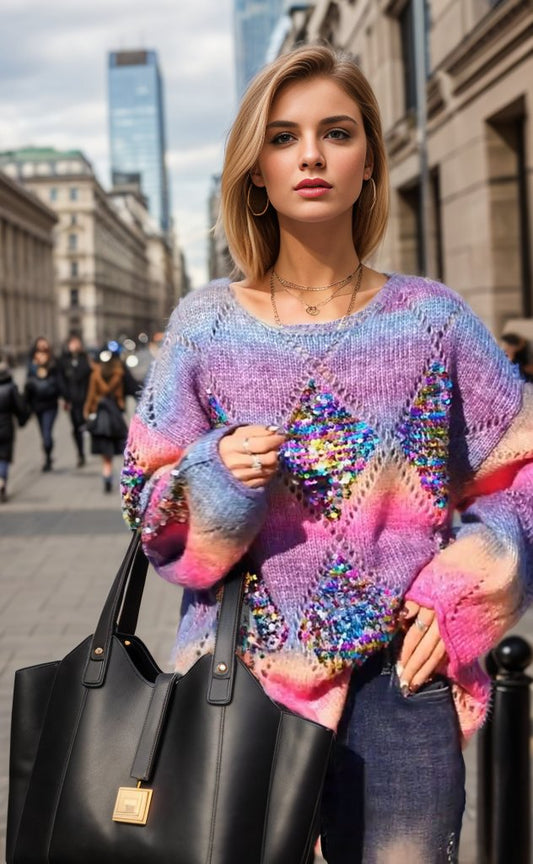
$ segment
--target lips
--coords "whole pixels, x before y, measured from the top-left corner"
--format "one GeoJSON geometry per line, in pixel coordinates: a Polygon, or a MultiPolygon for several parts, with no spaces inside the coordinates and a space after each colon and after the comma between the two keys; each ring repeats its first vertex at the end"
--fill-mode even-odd
{"type": "Polygon", "coordinates": [[[294,190],[318,188],[327,189],[332,189],[331,184],[324,180],[319,178],[308,178],[301,181],[297,185],[294,190]]]}

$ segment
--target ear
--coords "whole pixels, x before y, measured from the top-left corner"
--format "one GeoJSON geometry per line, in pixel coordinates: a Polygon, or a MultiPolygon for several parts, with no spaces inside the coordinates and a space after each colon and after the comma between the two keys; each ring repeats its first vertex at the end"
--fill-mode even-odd
{"type": "Polygon", "coordinates": [[[256,167],[250,171],[250,178],[253,184],[254,185],[259,188],[264,188],[266,184],[259,169],[256,167]]]}
{"type": "Polygon", "coordinates": [[[374,159],[372,151],[368,146],[366,155],[364,172],[363,177],[364,180],[368,180],[372,177],[374,165],[374,159]]]}

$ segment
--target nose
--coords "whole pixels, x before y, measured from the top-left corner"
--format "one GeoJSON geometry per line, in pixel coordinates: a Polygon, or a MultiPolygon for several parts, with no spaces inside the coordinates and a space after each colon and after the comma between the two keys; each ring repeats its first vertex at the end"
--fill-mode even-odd
{"type": "Polygon", "coordinates": [[[318,142],[314,137],[302,141],[302,148],[300,156],[300,168],[302,169],[314,167],[325,167],[325,159],[318,142]]]}

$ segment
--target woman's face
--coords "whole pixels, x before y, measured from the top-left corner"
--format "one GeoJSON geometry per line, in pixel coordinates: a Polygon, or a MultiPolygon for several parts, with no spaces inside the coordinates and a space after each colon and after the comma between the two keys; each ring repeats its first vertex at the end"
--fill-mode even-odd
{"type": "Polygon", "coordinates": [[[265,188],[281,223],[294,220],[300,222],[321,222],[345,216],[351,220],[353,204],[360,195],[363,181],[370,178],[373,167],[359,105],[333,80],[322,76],[309,80],[295,82],[284,87],[274,100],[267,123],[265,143],[259,158],[257,168],[251,175],[255,185],[265,188]]]}

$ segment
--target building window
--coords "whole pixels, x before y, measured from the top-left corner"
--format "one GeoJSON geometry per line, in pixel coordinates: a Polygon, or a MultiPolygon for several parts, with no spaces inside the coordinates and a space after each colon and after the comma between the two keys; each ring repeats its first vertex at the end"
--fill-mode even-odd
{"type": "MultiPolygon", "coordinates": [[[[416,77],[417,73],[415,43],[415,5],[413,0],[408,0],[398,17],[402,52],[405,102],[405,111],[408,113],[417,109],[416,77]]],[[[424,13],[424,19],[423,23],[424,33],[424,58],[426,78],[429,76],[430,66],[429,41],[430,19],[429,6],[427,0],[423,3],[424,13]]]]}
{"type": "Polygon", "coordinates": [[[68,247],[69,251],[76,251],[77,249],[77,235],[72,233],[68,235],[68,247]]]}
{"type": "Polygon", "coordinates": [[[76,278],[78,277],[79,273],[78,266],[78,262],[76,261],[71,261],[70,266],[70,273],[71,277],[76,278]]]}
{"type": "Polygon", "coordinates": [[[405,111],[408,113],[416,110],[417,106],[416,89],[416,76],[415,53],[413,4],[410,0],[399,15],[400,33],[402,52],[404,87],[405,111]]]}
{"type": "Polygon", "coordinates": [[[79,305],[79,290],[76,288],[72,288],[70,291],[70,303],[71,307],[78,307],[79,305]]]}
{"type": "Polygon", "coordinates": [[[57,201],[58,197],[58,190],[56,187],[52,187],[49,193],[49,197],[50,201],[54,202],[57,201]]]}
{"type": "Polygon", "coordinates": [[[76,187],[71,187],[69,190],[69,197],[71,201],[77,201],[78,199],[78,188],[76,187]]]}
{"type": "Polygon", "coordinates": [[[70,219],[70,225],[73,226],[77,224],[77,215],[75,214],[71,214],[70,219]]]}

